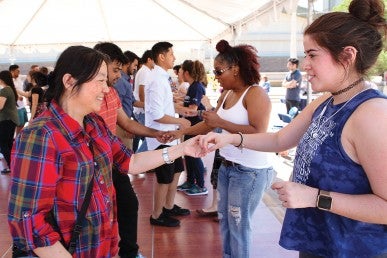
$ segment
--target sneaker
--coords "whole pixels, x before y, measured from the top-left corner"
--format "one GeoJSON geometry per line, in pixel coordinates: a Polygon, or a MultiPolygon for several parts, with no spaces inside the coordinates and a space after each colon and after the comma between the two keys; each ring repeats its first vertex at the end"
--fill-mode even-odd
{"type": "Polygon", "coordinates": [[[145,256],[143,256],[139,251],[136,257],[137,258],[145,258],[145,256]]]}
{"type": "Polygon", "coordinates": [[[196,185],[193,186],[189,189],[185,191],[186,194],[191,196],[200,195],[207,195],[208,193],[208,192],[207,188],[204,187],[202,188],[196,185]]]}
{"type": "Polygon", "coordinates": [[[174,205],[172,209],[169,209],[163,208],[163,214],[164,214],[170,217],[171,216],[185,216],[190,214],[190,211],[187,209],[181,208],[180,206],[176,205],[174,205]]]}
{"type": "Polygon", "coordinates": [[[174,218],[169,217],[162,213],[159,217],[160,218],[155,219],[150,216],[150,224],[153,225],[169,227],[177,227],[180,225],[180,221],[174,218]]]}
{"type": "Polygon", "coordinates": [[[185,191],[189,189],[193,186],[193,184],[187,181],[176,188],[178,189],[176,190],[181,191],[185,191]]]}

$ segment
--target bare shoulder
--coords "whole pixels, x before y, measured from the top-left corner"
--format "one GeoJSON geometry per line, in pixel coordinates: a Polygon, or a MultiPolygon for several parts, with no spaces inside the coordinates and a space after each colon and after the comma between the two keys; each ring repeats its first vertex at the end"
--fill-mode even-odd
{"type": "Polygon", "coordinates": [[[245,101],[255,101],[255,103],[258,99],[260,101],[267,100],[265,101],[270,101],[270,99],[267,93],[262,87],[253,85],[248,90],[248,91],[245,96],[245,101]]]}
{"type": "Polygon", "coordinates": [[[380,145],[387,145],[383,143],[387,141],[386,133],[387,131],[387,99],[379,98],[374,98],[364,102],[355,110],[353,114],[348,121],[345,129],[347,129],[349,134],[347,134],[354,143],[359,146],[365,146],[374,150],[381,150],[382,146],[380,145]]]}
{"type": "Polygon", "coordinates": [[[373,121],[373,123],[371,124],[377,123],[380,125],[384,124],[387,125],[387,99],[383,98],[373,98],[371,99],[366,101],[359,106],[355,111],[353,115],[353,119],[355,123],[363,124],[366,121],[373,121]]]}

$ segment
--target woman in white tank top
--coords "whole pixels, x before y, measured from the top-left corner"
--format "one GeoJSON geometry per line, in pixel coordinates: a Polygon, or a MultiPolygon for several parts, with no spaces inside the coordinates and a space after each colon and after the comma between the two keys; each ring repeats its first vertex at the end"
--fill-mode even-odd
{"type": "MultiPolygon", "coordinates": [[[[221,40],[216,47],[219,52],[214,61],[214,75],[224,90],[219,100],[215,111],[207,111],[202,114],[204,121],[182,131],[179,133],[191,135],[207,133],[218,127],[223,129],[222,133],[227,134],[234,133],[247,134],[267,131],[270,117],[271,107],[270,100],[264,89],[253,85],[258,85],[260,79],[258,58],[256,49],[249,45],[239,45],[232,48],[227,41],[221,40]]],[[[251,218],[262,197],[265,190],[271,183],[274,172],[269,161],[267,153],[244,149],[239,146],[227,145],[220,150],[222,161],[218,176],[218,214],[222,238],[223,250],[223,257],[244,258],[249,257],[251,233],[251,218]]]]}

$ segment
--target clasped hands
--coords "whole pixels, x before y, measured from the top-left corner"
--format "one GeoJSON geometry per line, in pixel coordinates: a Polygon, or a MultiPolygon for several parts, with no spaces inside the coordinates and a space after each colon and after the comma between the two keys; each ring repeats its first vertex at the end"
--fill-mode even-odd
{"type": "MultiPolygon", "coordinates": [[[[317,198],[318,190],[317,188],[311,187],[304,184],[294,182],[286,181],[278,181],[272,184],[271,188],[277,192],[279,200],[282,202],[282,206],[286,208],[301,208],[316,207],[316,202],[317,198]]],[[[223,147],[228,144],[237,145],[240,140],[240,136],[237,134],[220,134],[211,132],[206,135],[200,135],[190,139],[196,141],[191,144],[197,144],[197,148],[196,152],[200,154],[200,157],[204,156],[208,153],[223,147]]]]}

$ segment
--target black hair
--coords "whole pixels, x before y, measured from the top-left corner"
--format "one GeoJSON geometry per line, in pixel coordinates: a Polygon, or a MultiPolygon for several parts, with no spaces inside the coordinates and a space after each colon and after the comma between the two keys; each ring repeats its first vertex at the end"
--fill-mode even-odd
{"type": "Polygon", "coordinates": [[[135,59],[136,60],[137,58],[138,62],[140,58],[133,52],[128,50],[129,51],[126,51],[123,53],[127,59],[128,61],[128,63],[133,63],[135,59]]]}
{"type": "Polygon", "coordinates": [[[12,72],[17,69],[19,69],[19,66],[15,64],[9,66],[9,71],[12,72]]]}
{"type": "Polygon", "coordinates": [[[296,58],[289,58],[288,61],[289,62],[293,64],[297,65],[298,68],[299,62],[300,61],[296,58]]]}
{"type": "Polygon", "coordinates": [[[163,54],[169,51],[169,49],[173,47],[173,45],[171,43],[167,42],[159,42],[154,45],[153,45],[152,49],[153,55],[153,59],[157,64],[158,60],[158,56],[161,54],[163,54]]]}
{"type": "Polygon", "coordinates": [[[154,60],[153,54],[152,50],[146,50],[143,54],[141,58],[141,61],[144,65],[147,61],[149,57],[150,59],[153,60],[154,60]]]}
{"type": "Polygon", "coordinates": [[[40,87],[47,86],[48,84],[48,79],[47,75],[43,74],[45,73],[39,72],[35,72],[31,74],[31,79],[34,79],[38,87],[40,87]]]}
{"type": "Polygon", "coordinates": [[[15,101],[19,100],[18,99],[17,91],[16,90],[12,77],[11,72],[8,70],[4,70],[0,72],[0,80],[2,80],[6,85],[10,86],[13,92],[15,97],[15,101]]]}
{"type": "Polygon", "coordinates": [[[48,69],[47,67],[43,66],[39,68],[39,71],[44,74],[47,75],[48,75],[49,70],[48,69]]]}
{"type": "Polygon", "coordinates": [[[109,56],[111,62],[117,61],[118,62],[121,64],[126,64],[128,61],[126,57],[122,51],[116,44],[109,42],[103,42],[96,44],[94,47],[94,49],[99,51],[103,53],[108,56],[109,56]]]}
{"type": "Polygon", "coordinates": [[[53,72],[50,73],[48,77],[48,83],[49,87],[46,92],[45,97],[48,102],[52,100],[59,102],[60,97],[64,94],[65,87],[62,80],[65,74],[70,74],[76,81],[76,82],[73,88],[77,93],[80,89],[81,85],[91,80],[95,77],[103,62],[107,63],[111,61],[108,56],[94,49],[83,46],[71,46],[62,52],[57,61],[53,72]]]}

